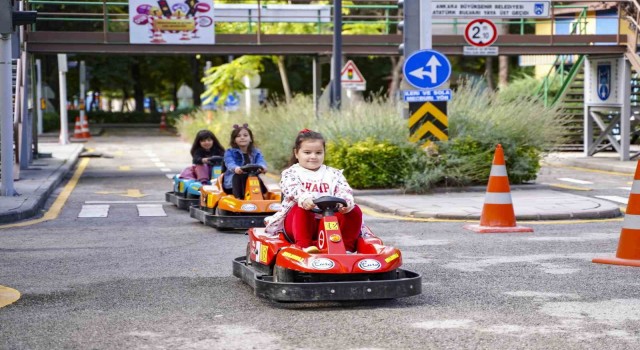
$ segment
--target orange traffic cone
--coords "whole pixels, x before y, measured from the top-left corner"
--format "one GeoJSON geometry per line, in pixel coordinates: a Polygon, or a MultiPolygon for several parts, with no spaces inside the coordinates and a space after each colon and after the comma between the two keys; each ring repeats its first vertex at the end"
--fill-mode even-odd
{"type": "Polygon", "coordinates": [[[160,130],[166,130],[166,117],[164,113],[161,115],[160,130]]]}
{"type": "Polygon", "coordinates": [[[77,139],[84,139],[83,134],[80,119],[80,117],[76,117],[74,129],[74,138],[77,139]]]}
{"type": "Polygon", "coordinates": [[[91,138],[88,122],[88,120],[87,116],[83,116],[85,117],[81,118],[81,128],[83,136],[85,139],[91,138]]]}
{"type": "Polygon", "coordinates": [[[637,165],[631,192],[629,197],[617,250],[616,257],[610,257],[594,258],[591,262],[596,263],[630,266],[640,267],[640,160],[637,165]]]}
{"type": "Polygon", "coordinates": [[[509,182],[506,169],[503,150],[501,144],[497,144],[489,179],[482,212],[479,225],[472,224],[465,225],[464,228],[479,233],[499,233],[522,232],[533,232],[533,229],[527,227],[517,226],[511,196],[509,182]]]}

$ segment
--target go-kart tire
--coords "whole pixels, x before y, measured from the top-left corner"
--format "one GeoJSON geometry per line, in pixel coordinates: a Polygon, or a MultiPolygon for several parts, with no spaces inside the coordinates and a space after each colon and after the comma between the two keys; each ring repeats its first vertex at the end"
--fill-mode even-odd
{"type": "Polygon", "coordinates": [[[294,282],[294,275],[293,271],[280,266],[276,265],[274,269],[274,282],[294,282]]]}

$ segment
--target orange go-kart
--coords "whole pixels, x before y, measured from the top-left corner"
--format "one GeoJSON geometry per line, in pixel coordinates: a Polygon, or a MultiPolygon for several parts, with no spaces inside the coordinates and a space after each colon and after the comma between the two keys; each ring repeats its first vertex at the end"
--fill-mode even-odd
{"type": "Polygon", "coordinates": [[[223,188],[224,175],[218,177],[212,185],[205,185],[200,188],[200,199],[198,204],[190,207],[190,216],[209,226],[219,229],[246,229],[250,227],[264,227],[264,217],[272,215],[281,208],[281,193],[279,187],[268,189],[266,193],[262,192],[258,176],[263,167],[256,164],[251,164],[240,167],[248,176],[245,186],[245,197],[240,199],[231,194],[227,194],[223,188]]]}
{"type": "Polygon", "coordinates": [[[402,262],[402,255],[399,249],[383,245],[382,241],[371,233],[369,229],[357,239],[357,252],[347,254],[335,212],[338,204],[347,205],[343,199],[335,197],[322,197],[313,201],[319,209],[313,209],[323,214],[319,224],[317,239],[320,253],[310,255],[294,244],[285,231],[273,236],[265,233],[265,228],[252,228],[248,230],[249,240],[245,256],[233,260],[233,274],[253,288],[256,295],[276,301],[288,302],[295,301],[327,301],[381,299],[386,299],[413,296],[421,293],[421,275],[401,268],[402,262]]]}

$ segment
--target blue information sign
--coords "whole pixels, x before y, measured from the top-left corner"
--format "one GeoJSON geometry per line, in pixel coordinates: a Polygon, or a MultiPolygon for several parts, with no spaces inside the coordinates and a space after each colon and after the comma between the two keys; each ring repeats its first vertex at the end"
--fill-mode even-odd
{"type": "Polygon", "coordinates": [[[451,89],[443,89],[439,90],[402,90],[403,100],[406,102],[419,102],[442,101],[447,101],[451,100],[452,94],[451,89]]]}
{"type": "Polygon", "coordinates": [[[424,89],[434,89],[445,83],[449,78],[451,74],[451,65],[448,59],[444,55],[437,51],[433,50],[422,50],[414,53],[406,59],[403,68],[403,74],[408,83],[417,88],[424,89]]]}

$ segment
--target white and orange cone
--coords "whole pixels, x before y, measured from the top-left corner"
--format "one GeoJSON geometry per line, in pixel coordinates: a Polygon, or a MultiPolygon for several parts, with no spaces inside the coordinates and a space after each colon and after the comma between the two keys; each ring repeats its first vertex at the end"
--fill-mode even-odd
{"type": "Polygon", "coordinates": [[[88,123],[87,116],[83,116],[81,119],[81,125],[82,137],[86,139],[92,138],[91,137],[91,136],[88,123]]]}
{"type": "Polygon", "coordinates": [[[617,252],[615,257],[607,257],[595,258],[591,261],[595,263],[619,265],[640,267],[640,162],[639,160],[635,173],[631,191],[626,209],[617,252]]]}
{"type": "Polygon", "coordinates": [[[74,136],[72,136],[76,139],[83,139],[82,126],[81,128],[80,116],[76,117],[74,129],[74,136]]]}
{"type": "Polygon", "coordinates": [[[166,122],[166,117],[164,113],[161,116],[160,126],[160,130],[166,130],[167,127],[166,122]]]}
{"type": "Polygon", "coordinates": [[[533,232],[533,229],[517,225],[514,212],[509,184],[502,146],[498,143],[494,156],[489,179],[482,212],[479,225],[475,224],[467,224],[463,228],[480,233],[500,233],[523,232],[533,232]]]}

